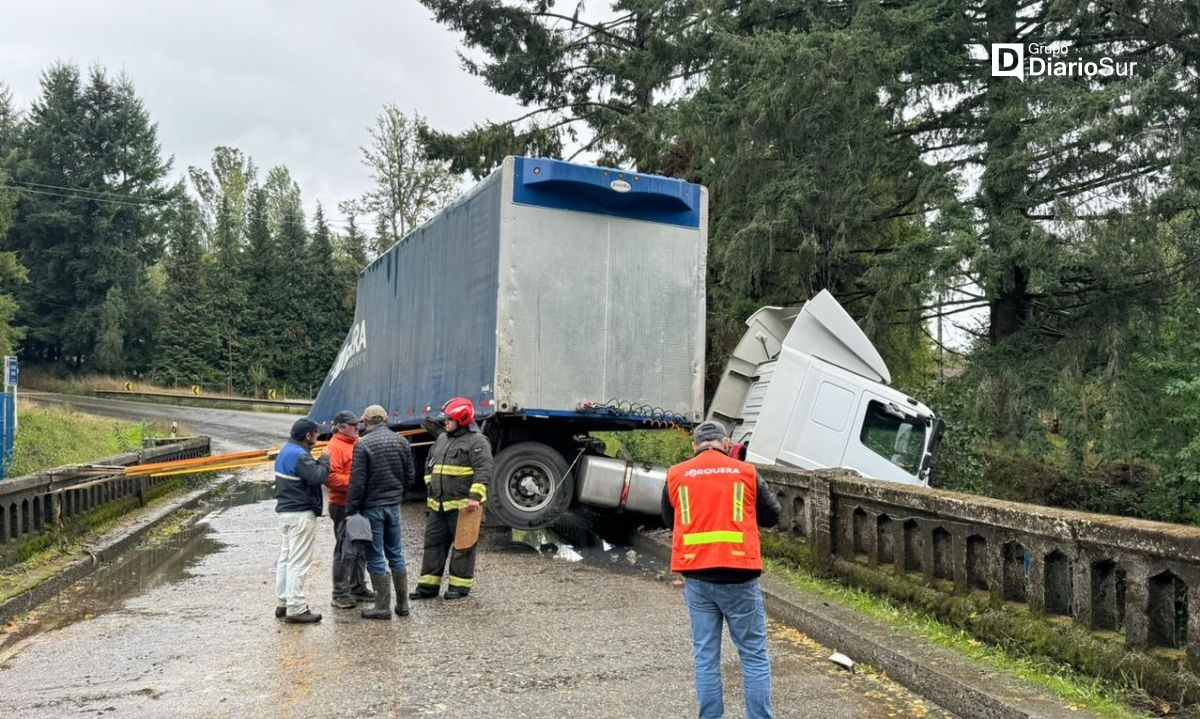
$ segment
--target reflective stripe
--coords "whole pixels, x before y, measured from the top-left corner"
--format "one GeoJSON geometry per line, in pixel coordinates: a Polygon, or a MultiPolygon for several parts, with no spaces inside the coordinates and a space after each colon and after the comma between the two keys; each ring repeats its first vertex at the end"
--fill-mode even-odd
{"type": "Polygon", "coordinates": [[[478,494],[481,502],[486,500],[487,494],[487,487],[484,483],[475,482],[471,486],[468,492],[478,494]]]}
{"type": "Polygon", "coordinates": [[[473,586],[473,578],[460,578],[450,574],[449,581],[449,585],[456,587],[469,588],[473,586]]]}
{"type": "Polygon", "coordinates": [[[685,486],[681,486],[679,490],[681,521],[685,525],[690,524],[691,520],[688,488],[685,486]]]}
{"type": "Polygon", "coordinates": [[[278,472],[275,472],[275,477],[281,479],[296,481],[302,481],[299,477],[278,472]]]}
{"type": "Polygon", "coordinates": [[[432,478],[433,480],[432,474],[428,474],[424,475],[424,481],[427,485],[432,483],[432,478]]]}
{"type": "Polygon", "coordinates": [[[474,475],[475,471],[473,467],[469,466],[453,465],[434,465],[433,469],[433,473],[448,476],[469,476],[474,475]]]}
{"type": "Polygon", "coordinates": [[[441,580],[441,576],[439,575],[426,574],[420,576],[418,583],[419,585],[434,586],[440,586],[441,580]]]}
{"type": "Polygon", "coordinates": [[[684,546],[690,546],[720,543],[726,543],[741,544],[744,540],[744,534],[740,531],[717,530],[719,531],[714,531],[686,534],[682,537],[684,546]]]}
{"type": "Polygon", "coordinates": [[[741,482],[737,482],[734,487],[733,514],[733,522],[739,522],[743,521],[744,515],[744,486],[741,482]]]}
{"type": "Polygon", "coordinates": [[[434,498],[427,498],[427,507],[434,511],[446,511],[461,510],[467,506],[469,499],[464,499],[440,501],[434,498]]]}

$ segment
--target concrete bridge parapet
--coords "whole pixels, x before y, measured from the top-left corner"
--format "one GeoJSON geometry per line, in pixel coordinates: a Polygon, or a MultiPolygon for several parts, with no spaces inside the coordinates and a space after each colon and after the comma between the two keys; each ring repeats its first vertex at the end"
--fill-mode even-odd
{"type": "Polygon", "coordinates": [[[1015,602],[1048,615],[1066,616],[1088,628],[1122,633],[1129,648],[1146,649],[1165,647],[1185,650],[1193,665],[1200,665],[1200,528],[1020,504],[965,494],[870,480],[845,471],[808,472],[759,466],[760,473],[774,489],[784,509],[781,528],[806,539],[818,567],[836,572],[835,558],[902,575],[914,575],[947,593],[986,592],[994,603],[1015,602]]]}
{"type": "Polygon", "coordinates": [[[0,565],[14,553],[3,551],[7,547],[24,542],[65,519],[85,513],[111,502],[134,496],[144,503],[146,493],[167,479],[152,477],[126,477],[119,468],[127,466],[209,456],[211,446],[209,437],[195,437],[177,440],[97,460],[89,465],[59,467],[32,475],[0,480],[0,565]]]}

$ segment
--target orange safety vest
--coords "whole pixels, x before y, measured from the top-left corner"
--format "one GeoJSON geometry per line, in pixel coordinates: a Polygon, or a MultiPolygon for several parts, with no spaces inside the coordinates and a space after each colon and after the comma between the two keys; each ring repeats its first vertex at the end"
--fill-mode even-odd
{"type": "Polygon", "coordinates": [[[671,571],[689,571],[717,568],[763,570],[756,513],[757,474],[753,465],[734,459],[717,450],[705,450],[692,459],[670,467],[667,478],[669,497],[675,511],[671,571]]]}

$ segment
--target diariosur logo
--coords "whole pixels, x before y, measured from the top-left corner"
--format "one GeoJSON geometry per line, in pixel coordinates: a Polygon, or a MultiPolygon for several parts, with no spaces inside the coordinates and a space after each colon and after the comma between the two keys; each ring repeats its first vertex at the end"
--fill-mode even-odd
{"type": "Polygon", "coordinates": [[[355,357],[361,354],[366,348],[366,335],[365,320],[361,320],[352,327],[350,334],[340,351],[334,364],[330,371],[330,382],[334,382],[355,357]]]}
{"type": "Polygon", "coordinates": [[[991,65],[993,77],[1015,77],[1022,81],[1029,77],[1079,77],[1083,78],[1104,77],[1128,77],[1133,75],[1137,61],[1122,61],[1106,56],[1095,59],[1068,59],[1068,46],[1052,44],[991,43],[991,65]]]}

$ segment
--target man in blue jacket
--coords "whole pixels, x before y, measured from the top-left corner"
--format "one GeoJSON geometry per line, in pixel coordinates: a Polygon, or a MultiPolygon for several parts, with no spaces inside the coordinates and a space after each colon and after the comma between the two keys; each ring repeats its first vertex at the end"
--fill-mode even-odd
{"type": "Polygon", "coordinates": [[[275,463],[276,508],[282,539],[276,574],[277,606],[274,615],[288,622],[304,624],[319,622],[322,614],[311,611],[304,596],[304,587],[312,561],[316,530],[316,519],[322,514],[323,500],[321,487],[327,482],[329,471],[328,453],[315,461],[310,453],[317,440],[319,426],[307,418],[300,418],[293,424],[289,442],[280,450],[275,463]]]}

